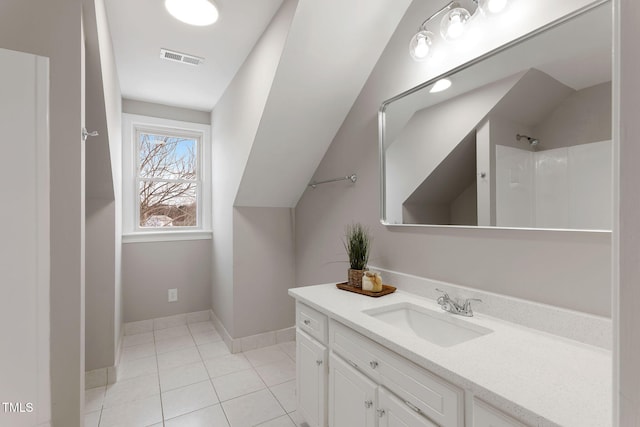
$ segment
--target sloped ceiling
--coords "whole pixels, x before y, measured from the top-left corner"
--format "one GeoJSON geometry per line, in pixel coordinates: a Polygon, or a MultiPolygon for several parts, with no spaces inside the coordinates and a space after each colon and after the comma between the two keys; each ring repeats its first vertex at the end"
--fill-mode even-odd
{"type": "Polygon", "coordinates": [[[328,0],[322,1],[300,0],[290,30],[250,154],[243,175],[235,202],[236,206],[294,207],[355,100],[383,50],[409,5],[411,0],[328,0]]]}
{"type": "Polygon", "coordinates": [[[206,111],[211,111],[281,4],[283,0],[214,0],[220,12],[219,20],[214,25],[203,27],[189,26],[173,18],[165,9],[163,0],[106,0],[106,4],[123,98],[206,111]],[[159,56],[161,47],[206,58],[204,64],[197,67],[162,60],[159,56]]]}

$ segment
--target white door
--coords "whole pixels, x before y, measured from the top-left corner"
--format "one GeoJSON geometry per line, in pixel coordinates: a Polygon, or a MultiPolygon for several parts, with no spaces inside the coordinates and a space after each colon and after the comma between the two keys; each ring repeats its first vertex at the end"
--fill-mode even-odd
{"type": "Polygon", "coordinates": [[[0,49],[0,139],[2,166],[0,170],[0,180],[3,184],[0,214],[0,308],[0,324],[2,328],[2,343],[0,347],[0,425],[17,427],[38,425],[50,422],[50,407],[49,290],[50,286],[49,263],[50,248],[49,225],[49,196],[48,59],[30,54],[0,49]]]}
{"type": "Polygon", "coordinates": [[[329,390],[329,427],[375,427],[375,412],[377,404],[376,393],[377,385],[344,361],[339,357],[332,353],[330,357],[329,390]]]}
{"type": "Polygon", "coordinates": [[[379,427],[439,427],[418,412],[417,408],[413,408],[407,403],[403,402],[383,387],[379,387],[378,392],[378,405],[377,414],[379,418],[379,427]]]}
{"type": "Polygon", "coordinates": [[[327,348],[303,332],[297,331],[296,337],[297,355],[296,353],[297,381],[297,411],[310,427],[326,427],[326,422],[327,368],[327,348]]]}

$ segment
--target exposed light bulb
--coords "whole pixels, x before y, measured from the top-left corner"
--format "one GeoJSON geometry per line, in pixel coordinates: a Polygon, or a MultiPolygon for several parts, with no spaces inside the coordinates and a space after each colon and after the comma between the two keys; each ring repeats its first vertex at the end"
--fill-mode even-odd
{"type": "Polygon", "coordinates": [[[502,12],[505,8],[507,4],[507,0],[487,0],[486,3],[486,8],[488,12],[495,14],[502,12]]]}
{"type": "Polygon", "coordinates": [[[464,30],[464,25],[461,21],[459,16],[453,16],[450,21],[450,23],[447,31],[447,35],[451,38],[457,38],[462,35],[462,34],[464,30]]]}
{"type": "Polygon", "coordinates": [[[441,23],[441,32],[444,38],[448,40],[453,40],[459,38],[465,31],[466,24],[471,17],[469,11],[463,8],[455,8],[445,14],[441,23]]]}
{"type": "Polygon", "coordinates": [[[432,33],[425,30],[422,30],[415,34],[412,38],[410,42],[410,54],[414,60],[420,61],[425,60],[428,55],[430,50],[430,46],[432,42],[432,33]]]}
{"type": "Polygon", "coordinates": [[[428,55],[429,47],[427,43],[425,38],[419,38],[415,50],[414,48],[414,53],[416,57],[420,58],[424,58],[428,55]]]}
{"type": "Polygon", "coordinates": [[[215,5],[209,0],[165,0],[165,7],[170,14],[179,20],[190,25],[199,26],[205,26],[210,25],[217,21],[219,14],[215,5]]]}
{"type": "Polygon", "coordinates": [[[429,92],[431,93],[435,93],[443,91],[449,88],[452,84],[451,80],[447,79],[448,78],[444,78],[437,81],[430,90],[429,92]]]}

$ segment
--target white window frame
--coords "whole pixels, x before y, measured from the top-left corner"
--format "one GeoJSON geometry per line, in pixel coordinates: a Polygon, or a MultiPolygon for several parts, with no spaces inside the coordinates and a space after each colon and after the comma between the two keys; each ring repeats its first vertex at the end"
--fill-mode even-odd
{"type": "Polygon", "coordinates": [[[209,125],[124,113],[123,118],[123,141],[122,160],[123,164],[122,195],[122,209],[123,243],[159,241],[211,239],[211,133],[209,125]],[[153,228],[141,227],[139,221],[140,216],[139,207],[139,181],[138,172],[139,150],[138,137],[140,133],[147,133],[174,136],[183,136],[196,139],[197,143],[197,223],[197,227],[179,227],[153,228]]]}

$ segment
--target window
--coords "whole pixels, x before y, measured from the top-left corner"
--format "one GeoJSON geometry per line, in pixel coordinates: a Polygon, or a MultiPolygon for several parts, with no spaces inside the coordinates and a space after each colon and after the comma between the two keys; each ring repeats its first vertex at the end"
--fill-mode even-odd
{"type": "Polygon", "coordinates": [[[126,241],[168,240],[198,238],[209,238],[210,234],[197,236],[198,232],[208,231],[210,227],[210,193],[209,126],[133,115],[124,114],[123,185],[123,233],[126,241]]]}

